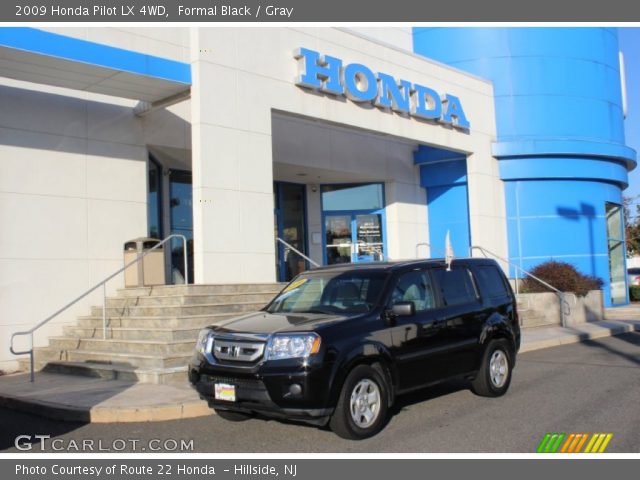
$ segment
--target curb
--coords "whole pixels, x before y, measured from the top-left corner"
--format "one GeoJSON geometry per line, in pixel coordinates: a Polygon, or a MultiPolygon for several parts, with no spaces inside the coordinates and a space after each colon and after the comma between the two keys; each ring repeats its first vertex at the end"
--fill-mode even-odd
{"type": "Polygon", "coordinates": [[[583,342],[589,340],[608,337],[632,332],[640,330],[633,324],[621,324],[602,329],[601,331],[585,332],[560,336],[547,339],[528,342],[523,343],[518,353],[523,353],[543,349],[564,345],[583,342]]]}
{"type": "Polygon", "coordinates": [[[88,423],[122,423],[145,422],[156,422],[208,416],[213,415],[214,411],[210,408],[206,402],[198,401],[176,404],[165,404],[154,406],[145,406],[126,408],[94,407],[88,408],[78,407],[57,403],[12,396],[0,395],[0,406],[10,409],[40,416],[58,421],[88,423]]]}

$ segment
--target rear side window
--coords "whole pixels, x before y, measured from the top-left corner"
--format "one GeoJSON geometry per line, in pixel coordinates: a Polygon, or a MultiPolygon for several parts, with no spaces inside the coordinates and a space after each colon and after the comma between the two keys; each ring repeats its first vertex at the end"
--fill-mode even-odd
{"type": "Polygon", "coordinates": [[[486,294],[488,298],[493,298],[505,296],[509,295],[503,276],[498,269],[498,267],[492,266],[478,266],[476,269],[476,273],[478,278],[478,282],[484,294],[486,294]]]}
{"type": "Polygon", "coordinates": [[[453,306],[473,302],[477,300],[478,296],[469,270],[465,268],[459,268],[453,267],[451,271],[447,271],[442,268],[434,269],[433,272],[436,282],[441,292],[443,301],[445,306],[453,306]]]}
{"type": "Polygon", "coordinates": [[[414,304],[416,312],[420,312],[437,307],[432,287],[430,278],[427,272],[417,270],[405,273],[397,279],[396,284],[392,292],[390,303],[392,305],[397,303],[410,301],[414,304]]]}

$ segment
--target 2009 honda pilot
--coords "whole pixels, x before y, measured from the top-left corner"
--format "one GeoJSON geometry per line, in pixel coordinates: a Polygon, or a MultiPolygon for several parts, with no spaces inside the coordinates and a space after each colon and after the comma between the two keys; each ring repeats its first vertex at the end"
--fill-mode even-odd
{"type": "Polygon", "coordinates": [[[398,395],[458,376],[469,378],[474,393],[485,396],[501,396],[508,390],[520,341],[520,332],[515,300],[510,285],[496,262],[488,259],[455,259],[449,269],[442,260],[344,265],[320,268],[300,274],[261,311],[217,323],[201,331],[189,369],[189,380],[221,417],[231,420],[243,420],[256,413],[304,421],[320,425],[328,423],[334,432],[343,438],[360,439],[374,435],[384,427],[388,410],[398,395]]]}

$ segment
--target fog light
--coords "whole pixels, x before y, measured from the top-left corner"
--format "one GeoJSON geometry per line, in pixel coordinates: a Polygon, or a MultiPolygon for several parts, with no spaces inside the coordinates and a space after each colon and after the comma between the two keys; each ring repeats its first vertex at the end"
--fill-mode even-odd
{"type": "Polygon", "coordinates": [[[302,392],[302,388],[299,384],[295,384],[295,383],[289,386],[289,392],[291,396],[297,396],[301,394],[302,392]]]}

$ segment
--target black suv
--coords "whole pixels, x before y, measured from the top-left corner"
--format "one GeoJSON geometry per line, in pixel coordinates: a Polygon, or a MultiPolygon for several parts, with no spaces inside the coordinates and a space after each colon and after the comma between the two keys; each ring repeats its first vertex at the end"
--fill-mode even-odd
{"type": "Polygon", "coordinates": [[[261,311],[217,323],[201,331],[189,369],[189,380],[222,418],[238,421],[257,413],[323,425],[328,422],[333,431],[343,438],[360,439],[374,435],[384,427],[388,410],[398,395],[459,376],[468,378],[475,393],[485,396],[501,396],[507,391],[521,340],[514,294],[497,262],[487,259],[455,259],[449,270],[443,260],[428,260],[324,267],[300,274],[290,283],[261,311]]]}

